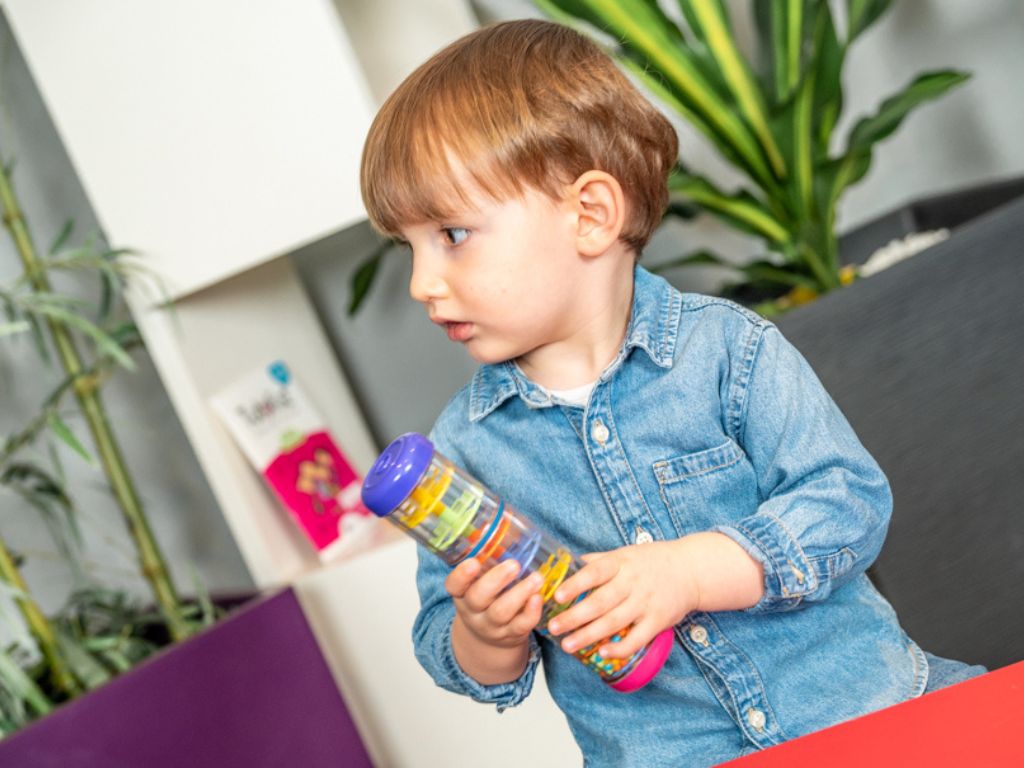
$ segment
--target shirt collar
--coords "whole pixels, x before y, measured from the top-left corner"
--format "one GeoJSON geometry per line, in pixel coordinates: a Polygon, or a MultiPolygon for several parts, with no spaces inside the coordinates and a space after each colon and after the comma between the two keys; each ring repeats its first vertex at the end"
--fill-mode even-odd
{"type": "MultiPolygon", "coordinates": [[[[663,279],[652,274],[638,265],[634,274],[634,295],[631,319],[626,338],[618,355],[601,376],[602,380],[611,376],[634,348],[642,349],[657,366],[668,370],[672,365],[682,308],[682,296],[663,279]]],[[[510,361],[499,363],[482,365],[475,374],[470,386],[470,421],[477,422],[492,412],[508,398],[517,394],[531,408],[547,407],[553,404],[549,394],[531,381],[510,361]]]]}

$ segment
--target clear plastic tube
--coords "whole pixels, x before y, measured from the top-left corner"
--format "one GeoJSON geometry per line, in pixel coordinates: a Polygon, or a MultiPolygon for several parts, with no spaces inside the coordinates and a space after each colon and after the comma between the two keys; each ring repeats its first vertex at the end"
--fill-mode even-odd
{"type": "MultiPolygon", "coordinates": [[[[553,598],[557,588],[585,565],[567,547],[539,529],[524,516],[432,447],[426,439],[415,435],[429,447],[429,460],[420,460],[415,468],[420,473],[413,483],[409,473],[402,475],[402,486],[388,489],[401,494],[409,484],[409,490],[392,509],[383,509],[399,496],[394,493],[382,505],[381,483],[396,475],[377,468],[382,462],[391,468],[396,457],[391,445],[369,472],[364,490],[364,502],[371,508],[453,566],[469,558],[478,559],[485,570],[511,559],[520,564],[517,581],[535,573],[543,577],[539,592],[544,601],[538,631],[546,636],[549,621],[585,597],[585,593],[569,603],[559,603],[553,598]]],[[[573,655],[618,690],[635,690],[650,681],[661,667],[673,644],[670,628],[628,658],[604,658],[597,651],[605,643],[626,637],[629,630],[625,629],[577,651],[573,655]]],[[[428,449],[420,444],[421,453],[425,454],[428,449]]]]}

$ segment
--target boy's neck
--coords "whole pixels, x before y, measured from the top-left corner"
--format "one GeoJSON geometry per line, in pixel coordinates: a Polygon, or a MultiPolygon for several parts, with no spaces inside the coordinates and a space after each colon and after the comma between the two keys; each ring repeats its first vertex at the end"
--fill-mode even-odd
{"type": "Polygon", "coordinates": [[[596,265],[595,275],[579,292],[581,300],[579,320],[572,334],[562,341],[548,345],[516,360],[522,371],[534,382],[548,389],[563,390],[581,386],[595,381],[616,357],[625,338],[632,312],[635,257],[630,251],[616,258],[603,258],[603,264],[596,265]]]}

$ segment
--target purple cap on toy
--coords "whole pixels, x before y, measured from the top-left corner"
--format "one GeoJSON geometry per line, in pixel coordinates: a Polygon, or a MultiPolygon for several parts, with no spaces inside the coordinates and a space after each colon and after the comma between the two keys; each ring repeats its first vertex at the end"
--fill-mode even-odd
{"type": "Polygon", "coordinates": [[[393,440],[372,465],[363,483],[362,490],[362,501],[365,506],[380,517],[387,516],[405,500],[416,485],[435,454],[433,444],[423,435],[416,433],[406,433],[393,440]]]}
{"type": "Polygon", "coordinates": [[[639,662],[625,677],[611,684],[612,689],[622,692],[633,692],[643,687],[655,677],[661,669],[668,657],[672,649],[674,641],[674,634],[672,629],[668,628],[653,639],[647,648],[643,657],[639,662]]]}

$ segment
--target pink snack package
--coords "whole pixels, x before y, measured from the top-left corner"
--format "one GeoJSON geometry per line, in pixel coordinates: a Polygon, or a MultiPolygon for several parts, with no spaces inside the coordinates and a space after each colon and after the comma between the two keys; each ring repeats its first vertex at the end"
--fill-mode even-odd
{"type": "Polygon", "coordinates": [[[284,362],[277,361],[242,378],[212,398],[211,403],[253,465],[260,472],[306,535],[322,559],[330,559],[375,524],[375,518],[362,504],[360,496],[362,480],[338,446],[307,399],[284,362]]]}

